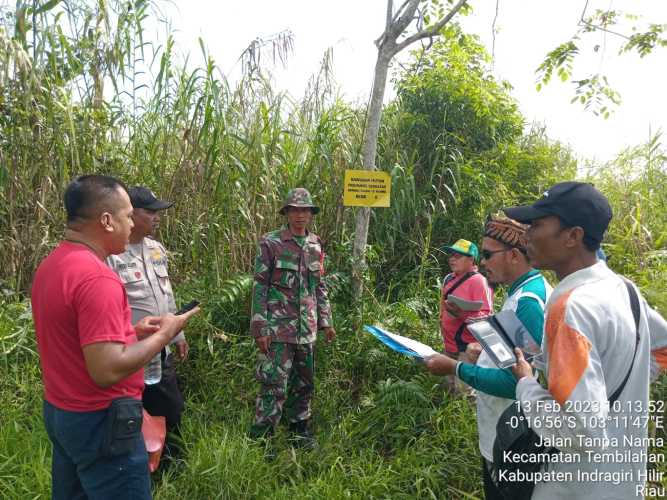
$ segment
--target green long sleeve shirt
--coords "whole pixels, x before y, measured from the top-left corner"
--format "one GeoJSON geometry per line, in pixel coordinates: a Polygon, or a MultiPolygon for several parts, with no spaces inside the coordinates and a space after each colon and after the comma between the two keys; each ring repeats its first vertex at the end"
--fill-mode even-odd
{"type": "MultiPolygon", "coordinates": [[[[530,279],[540,273],[536,270],[532,270],[519,278],[512,284],[508,293],[508,300],[518,293],[519,297],[515,313],[537,344],[541,346],[544,322],[544,305],[547,299],[547,287],[543,279],[530,279]]],[[[473,388],[491,395],[511,399],[515,399],[516,380],[510,369],[487,368],[463,362],[457,366],[457,376],[473,388]]]]}

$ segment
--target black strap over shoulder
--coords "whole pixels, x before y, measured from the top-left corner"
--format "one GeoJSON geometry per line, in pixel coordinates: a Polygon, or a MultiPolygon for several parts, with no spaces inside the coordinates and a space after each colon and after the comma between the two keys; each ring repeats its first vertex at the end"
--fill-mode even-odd
{"type": "Polygon", "coordinates": [[[609,402],[613,403],[618,399],[626,384],[633,369],[636,356],[640,340],[639,328],[640,324],[640,308],[639,299],[636,291],[632,283],[627,279],[622,277],[623,280],[628,292],[635,325],[636,338],[635,345],[632,361],[629,369],[622,383],[609,398],[609,402]]]}
{"type": "Polygon", "coordinates": [[[465,322],[460,325],[460,326],[455,333],[454,338],[459,352],[465,352],[467,348],[468,344],[463,339],[463,334],[467,326],[465,322]]]}
{"type": "MultiPolygon", "coordinates": [[[[468,344],[464,342],[462,338],[463,333],[466,327],[464,322],[457,330],[454,337],[457,345],[457,349],[461,352],[465,351],[468,344]]],[[[445,300],[462,284],[467,280],[476,274],[478,274],[475,270],[467,273],[449,290],[447,292],[445,296],[445,300]]],[[[446,284],[449,282],[445,282],[445,286],[446,284]]]]}
{"type": "MultiPolygon", "coordinates": [[[[461,285],[470,278],[475,275],[479,273],[475,271],[472,271],[467,273],[449,290],[447,292],[445,296],[445,300],[461,285]]],[[[446,285],[450,280],[443,283],[446,285]]]]}

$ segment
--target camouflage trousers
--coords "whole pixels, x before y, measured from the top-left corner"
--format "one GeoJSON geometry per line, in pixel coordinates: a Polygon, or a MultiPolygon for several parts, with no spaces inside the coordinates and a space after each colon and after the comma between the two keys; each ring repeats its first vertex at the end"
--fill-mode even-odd
{"type": "Polygon", "coordinates": [[[311,403],[314,387],[314,343],[306,344],[296,344],[277,342],[272,342],[267,354],[259,353],[256,371],[256,379],[260,382],[261,386],[256,402],[255,423],[253,427],[257,428],[262,427],[275,428],[280,420],[284,407],[287,419],[291,423],[308,420],[311,415],[311,403]]]}

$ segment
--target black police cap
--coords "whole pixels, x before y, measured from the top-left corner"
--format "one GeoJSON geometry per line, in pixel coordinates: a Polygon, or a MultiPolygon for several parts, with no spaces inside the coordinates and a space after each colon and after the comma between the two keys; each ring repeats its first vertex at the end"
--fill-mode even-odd
{"type": "Polygon", "coordinates": [[[128,192],[133,208],[142,208],[156,211],[163,210],[172,206],[174,202],[168,202],[158,199],[154,193],[148,188],[140,186],[134,186],[128,190],[128,192]]]}

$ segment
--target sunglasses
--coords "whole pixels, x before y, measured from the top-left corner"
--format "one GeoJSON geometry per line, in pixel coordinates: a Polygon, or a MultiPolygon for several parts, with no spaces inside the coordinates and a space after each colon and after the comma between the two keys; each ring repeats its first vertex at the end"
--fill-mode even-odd
{"type": "Polygon", "coordinates": [[[508,248],[506,249],[498,250],[494,251],[484,250],[481,251],[481,258],[484,260],[489,260],[494,254],[506,252],[512,250],[512,248],[508,248]]]}

